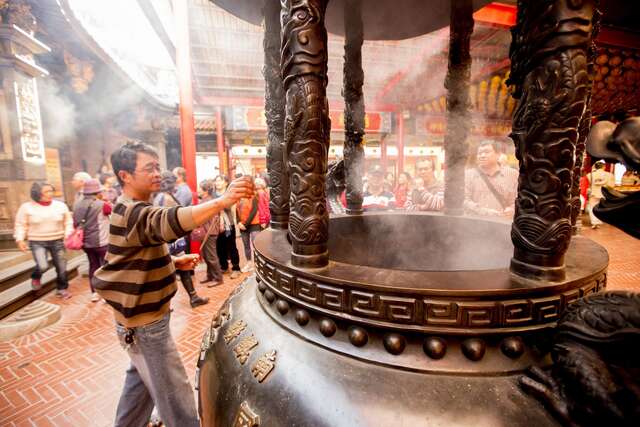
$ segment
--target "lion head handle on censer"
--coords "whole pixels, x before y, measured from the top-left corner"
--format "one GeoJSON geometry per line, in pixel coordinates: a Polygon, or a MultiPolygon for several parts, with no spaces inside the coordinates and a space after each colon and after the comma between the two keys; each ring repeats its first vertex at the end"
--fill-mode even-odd
{"type": "Polygon", "coordinates": [[[555,331],[551,353],[554,364],[549,372],[536,367],[530,369],[529,376],[520,377],[520,385],[524,391],[535,397],[566,426],[601,426],[605,425],[626,426],[637,425],[640,415],[640,295],[629,292],[605,292],[589,296],[574,303],[566,310],[555,331]]]}
{"type": "MultiPolygon", "coordinates": [[[[587,150],[594,159],[601,159],[622,163],[628,169],[640,172],[640,117],[631,117],[617,124],[607,121],[600,121],[593,126],[587,141],[587,150]]],[[[602,190],[603,198],[593,209],[594,214],[603,221],[617,227],[636,238],[640,238],[640,191],[629,194],[605,187],[602,190]]]]}

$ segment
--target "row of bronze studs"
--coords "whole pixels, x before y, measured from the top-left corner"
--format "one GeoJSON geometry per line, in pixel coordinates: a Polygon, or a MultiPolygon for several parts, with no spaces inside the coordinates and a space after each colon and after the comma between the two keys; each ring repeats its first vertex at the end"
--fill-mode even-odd
{"type": "MultiPolygon", "coordinates": [[[[463,341],[461,347],[463,353],[469,360],[478,361],[482,359],[486,351],[486,344],[481,338],[470,338],[463,341]]],[[[447,349],[446,341],[439,337],[429,337],[424,340],[423,349],[426,355],[433,359],[440,359],[445,356],[447,349]]],[[[504,355],[513,359],[519,358],[524,352],[524,342],[519,336],[505,338],[502,342],[500,347],[504,355]]],[[[406,346],[406,339],[398,333],[386,333],[383,339],[384,348],[391,354],[396,355],[402,354],[406,346]]],[[[259,281],[258,288],[270,305],[276,300],[275,306],[278,312],[284,316],[290,309],[289,303],[283,299],[277,299],[276,295],[263,283],[259,281]]],[[[348,330],[349,341],[356,347],[363,347],[368,341],[368,334],[364,328],[357,326],[351,326],[348,330]]],[[[333,336],[337,330],[336,324],[332,319],[324,318],[319,323],[319,329],[322,335],[329,337],[333,336]]],[[[306,326],[310,320],[309,312],[303,309],[295,309],[294,319],[301,326],[306,326]]]]}

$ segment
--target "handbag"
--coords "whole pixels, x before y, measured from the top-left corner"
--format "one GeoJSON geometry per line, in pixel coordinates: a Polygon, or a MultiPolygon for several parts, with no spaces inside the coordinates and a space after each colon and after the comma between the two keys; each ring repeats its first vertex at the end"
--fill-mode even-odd
{"type": "Polygon", "coordinates": [[[88,207],[85,213],[84,217],[77,227],[75,227],[71,234],[64,239],[64,245],[66,249],[73,250],[80,250],[83,248],[84,234],[84,228],[88,214],[91,208],[93,200],[88,207]]]}
{"type": "Polygon", "coordinates": [[[191,231],[191,240],[193,241],[200,242],[203,247],[216,225],[216,220],[212,221],[211,220],[211,224],[207,229],[206,224],[204,224],[191,231]]]}
{"type": "Polygon", "coordinates": [[[202,225],[198,227],[191,231],[190,237],[192,241],[198,242],[202,242],[207,234],[207,229],[202,225]]]}

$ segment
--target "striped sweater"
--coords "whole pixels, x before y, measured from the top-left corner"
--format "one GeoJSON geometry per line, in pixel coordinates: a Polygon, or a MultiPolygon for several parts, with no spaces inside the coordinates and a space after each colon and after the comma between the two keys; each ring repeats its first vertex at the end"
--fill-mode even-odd
{"type": "Polygon", "coordinates": [[[92,283],[97,292],[114,308],[116,321],[126,327],[135,327],[145,325],[161,319],[169,311],[171,299],[176,292],[175,268],[166,243],[185,235],[196,227],[190,207],[177,207],[167,208],[157,207],[145,202],[135,201],[122,194],[113,210],[110,218],[109,240],[105,266],[96,271],[92,283]]]}

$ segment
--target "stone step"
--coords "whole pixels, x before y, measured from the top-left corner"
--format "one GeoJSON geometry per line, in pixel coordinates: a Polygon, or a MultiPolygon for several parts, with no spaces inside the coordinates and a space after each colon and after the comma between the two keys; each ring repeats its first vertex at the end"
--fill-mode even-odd
{"type": "MultiPolygon", "coordinates": [[[[30,278],[32,272],[35,265],[31,252],[24,253],[19,252],[8,254],[6,256],[0,256],[0,293],[16,285],[21,283],[30,278]],[[3,261],[7,261],[6,265],[3,261]]],[[[85,258],[83,251],[67,251],[65,255],[68,261],[80,256],[85,258]]],[[[52,257],[48,256],[49,263],[49,267],[52,267],[51,258],[52,257]]]]}
{"type": "MultiPolygon", "coordinates": [[[[31,261],[31,265],[23,264],[19,265],[22,270],[9,279],[11,286],[0,286],[0,319],[4,318],[54,289],[56,282],[56,273],[54,268],[48,269],[43,275],[41,279],[42,288],[35,292],[31,287],[31,281],[30,274],[35,264],[31,261]],[[18,281],[20,277],[22,280],[18,281]]],[[[85,263],[86,257],[81,253],[76,252],[67,262],[67,275],[70,280],[78,275],[78,270],[79,266],[85,263]]],[[[10,268],[17,269],[18,265],[10,268]]]]}
{"type": "Polygon", "coordinates": [[[24,252],[17,250],[5,250],[0,252],[0,265],[5,269],[26,261],[32,260],[32,256],[30,252],[24,252]]]}
{"type": "Polygon", "coordinates": [[[0,342],[14,339],[34,332],[40,329],[55,323],[61,318],[61,311],[60,306],[39,300],[33,302],[4,319],[0,320],[0,342]],[[25,316],[25,312],[31,313],[25,316]]]}
{"type": "Polygon", "coordinates": [[[15,313],[13,313],[17,315],[15,317],[9,316],[10,317],[17,321],[32,319],[47,313],[49,309],[48,307],[43,305],[31,303],[22,309],[15,313]]]}

